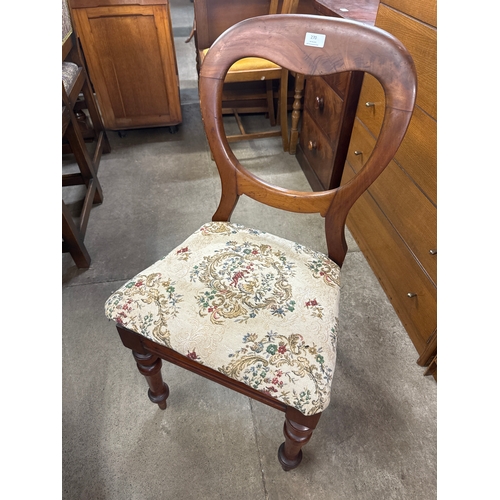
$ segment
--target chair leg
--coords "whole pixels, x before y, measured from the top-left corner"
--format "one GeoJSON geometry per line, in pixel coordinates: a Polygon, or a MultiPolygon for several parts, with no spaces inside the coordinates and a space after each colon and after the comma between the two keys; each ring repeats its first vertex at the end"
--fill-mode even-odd
{"type": "Polygon", "coordinates": [[[83,236],[80,230],[76,225],[69,210],[62,200],[62,226],[63,252],[65,245],[78,268],[90,268],[91,258],[84,244],[83,236]]]}
{"type": "Polygon", "coordinates": [[[160,409],[165,410],[167,406],[166,401],[169,395],[169,389],[167,384],[162,380],[161,370],[162,362],[159,357],[150,353],[143,354],[132,351],[134,359],[136,360],[139,371],[146,379],[149,386],[148,394],[149,398],[153,403],[158,404],[160,409]]]}
{"type": "Polygon", "coordinates": [[[288,111],[287,107],[288,95],[288,77],[289,73],[287,69],[282,69],[282,75],[280,83],[279,100],[279,118],[281,130],[283,150],[285,152],[289,152],[289,143],[288,120],[288,111]]]}
{"type": "Polygon", "coordinates": [[[266,89],[268,108],[270,123],[272,127],[276,126],[276,118],[274,106],[273,80],[266,80],[266,89]]]}
{"type": "Polygon", "coordinates": [[[288,471],[298,467],[302,459],[302,447],[308,443],[317,424],[322,414],[320,413],[310,416],[305,416],[293,408],[289,407],[286,412],[284,427],[283,430],[285,438],[285,442],[280,445],[278,452],[278,459],[284,471],[288,471]]]}

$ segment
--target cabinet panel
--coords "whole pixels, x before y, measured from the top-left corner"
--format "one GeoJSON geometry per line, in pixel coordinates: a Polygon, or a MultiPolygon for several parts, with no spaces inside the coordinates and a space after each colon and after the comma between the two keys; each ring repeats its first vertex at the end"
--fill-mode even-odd
{"type": "Polygon", "coordinates": [[[329,87],[323,78],[319,77],[307,79],[308,91],[305,96],[304,103],[304,107],[308,110],[310,115],[323,132],[327,135],[329,140],[332,144],[336,142],[338,136],[342,110],[343,102],[339,96],[329,87]]]}
{"type": "Polygon", "coordinates": [[[168,8],[168,3],[161,5],[115,5],[103,7],[72,9],[77,31],[80,38],[89,69],[89,73],[97,95],[106,128],[111,129],[172,125],[181,123],[181,113],[177,69],[168,8]]]}
{"type": "Polygon", "coordinates": [[[392,34],[402,42],[413,57],[417,71],[418,87],[416,104],[436,120],[437,118],[437,30],[380,3],[376,25],[392,34]]]}
{"type": "MultiPolygon", "coordinates": [[[[437,206],[437,122],[416,106],[407,133],[399,149],[394,158],[426,195],[433,204],[437,206]]],[[[357,115],[374,136],[378,135],[382,123],[385,107],[385,100],[383,90],[378,81],[372,76],[367,74],[364,79],[357,111],[357,115]]]]}
{"type": "MultiPolygon", "coordinates": [[[[425,349],[429,338],[436,329],[437,321],[437,290],[421,269],[391,223],[380,209],[369,192],[362,195],[354,205],[349,213],[347,225],[381,284],[410,337],[420,355],[425,349]]],[[[354,174],[352,167],[346,162],[342,183],[347,182],[354,174]]]]}
{"type": "Polygon", "coordinates": [[[401,11],[432,26],[437,27],[437,0],[384,0],[384,3],[392,7],[397,10],[401,11]]]}
{"type": "MultiPolygon", "coordinates": [[[[369,189],[369,191],[382,211],[389,220],[404,242],[433,282],[437,284],[437,255],[430,252],[436,250],[437,242],[437,216],[435,208],[414,183],[410,182],[406,174],[395,162],[391,161],[385,170],[369,189]]],[[[375,143],[375,139],[357,118],[356,120],[348,157],[355,159],[351,165],[356,172],[366,163],[375,143]],[[354,151],[363,151],[364,154],[355,155],[354,151]],[[368,148],[368,154],[364,153],[364,148],[368,148]]]]}
{"type": "Polygon", "coordinates": [[[309,131],[306,137],[303,133],[300,137],[300,143],[303,153],[317,177],[323,186],[329,186],[332,173],[332,164],[334,153],[329,143],[329,141],[319,128],[311,117],[306,108],[303,113],[303,127],[309,131]]]}

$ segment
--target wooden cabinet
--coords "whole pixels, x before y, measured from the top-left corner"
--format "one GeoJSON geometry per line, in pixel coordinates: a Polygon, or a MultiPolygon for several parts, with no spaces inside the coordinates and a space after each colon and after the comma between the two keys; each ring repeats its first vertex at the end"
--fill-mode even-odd
{"type": "Polygon", "coordinates": [[[182,122],[179,88],[179,82],[168,0],[70,0],[75,29],[80,39],[91,79],[102,114],[105,127],[114,130],[149,127],[176,126],[182,122]]]}
{"type": "MultiPolygon", "coordinates": [[[[313,189],[320,190],[337,187],[340,183],[344,167],[363,77],[363,73],[349,72],[323,77],[308,78],[305,82],[301,129],[296,153],[297,159],[313,189]]],[[[341,4],[332,0],[312,1],[316,14],[357,20],[374,25],[379,0],[349,0],[341,4]]]]}
{"type": "MultiPolygon", "coordinates": [[[[436,93],[436,0],[423,0],[416,2],[405,0],[383,0],[379,7],[375,25],[395,35],[411,53],[417,69],[418,87],[416,106],[407,134],[394,159],[370,188],[352,208],[346,224],[382,285],[418,352],[418,364],[429,367],[426,373],[437,377],[437,251],[436,138],[437,134],[436,93]]],[[[382,87],[371,75],[365,75],[362,87],[342,182],[348,181],[364,164],[370,155],[382,122],[385,102],[382,87]]]]}

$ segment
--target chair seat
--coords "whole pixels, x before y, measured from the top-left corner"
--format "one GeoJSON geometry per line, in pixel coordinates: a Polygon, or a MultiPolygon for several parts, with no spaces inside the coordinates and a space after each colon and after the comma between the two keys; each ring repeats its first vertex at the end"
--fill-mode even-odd
{"type": "MultiPolygon", "coordinates": [[[[262,58],[254,57],[246,57],[237,61],[229,68],[229,72],[247,71],[251,71],[269,69],[281,69],[280,66],[268,60],[262,58]]],[[[203,57],[205,57],[209,49],[208,48],[203,50],[203,57]]]]}
{"type": "Polygon", "coordinates": [[[62,62],[62,79],[65,91],[69,94],[80,72],[80,68],[74,63],[70,62],[62,62]]]}
{"type": "Polygon", "coordinates": [[[336,356],[340,267],[325,255],[301,245],[264,232],[225,222],[213,222],[204,225],[165,257],[131,279],[107,300],[105,308],[107,317],[121,325],[198,362],[271,396],[307,415],[320,413],[328,406],[336,356]]]}

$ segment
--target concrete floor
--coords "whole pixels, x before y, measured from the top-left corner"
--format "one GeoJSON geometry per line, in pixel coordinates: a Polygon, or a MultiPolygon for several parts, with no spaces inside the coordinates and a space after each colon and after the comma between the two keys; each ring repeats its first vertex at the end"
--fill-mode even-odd
{"type": "MultiPolygon", "coordinates": [[[[197,96],[194,43],[184,43],[192,24],[192,3],[186,0],[173,0],[171,6],[180,78],[183,123],[175,135],[164,129],[131,130],[123,137],[109,131],[112,152],[102,158],[99,174],[105,203],[92,209],[85,241],[93,262],[88,270],[77,269],[68,253],[62,255],[62,372],[62,498],[69,500],[251,499],[420,500],[436,499],[436,383],[416,365],[416,351],[361,252],[349,236],[349,252],[343,267],[337,369],[334,377],[332,400],[304,453],[303,463],[294,471],[283,473],[276,457],[282,439],[283,414],[165,362],[162,371],[171,391],[166,412],[160,410],[147,399],[145,381],[137,370],[130,352],[122,346],[113,324],[104,317],[104,300],[129,278],[163,256],[211,217],[217,205],[220,191],[218,176],[203,132],[197,96]]],[[[322,219],[318,216],[279,213],[242,198],[231,220],[264,229],[325,252],[322,219]]],[[[276,184],[297,189],[310,189],[295,158],[282,152],[279,138],[235,144],[236,153],[254,172],[276,184]]],[[[63,197],[71,204],[78,205],[78,189],[63,190],[63,197]]]]}

